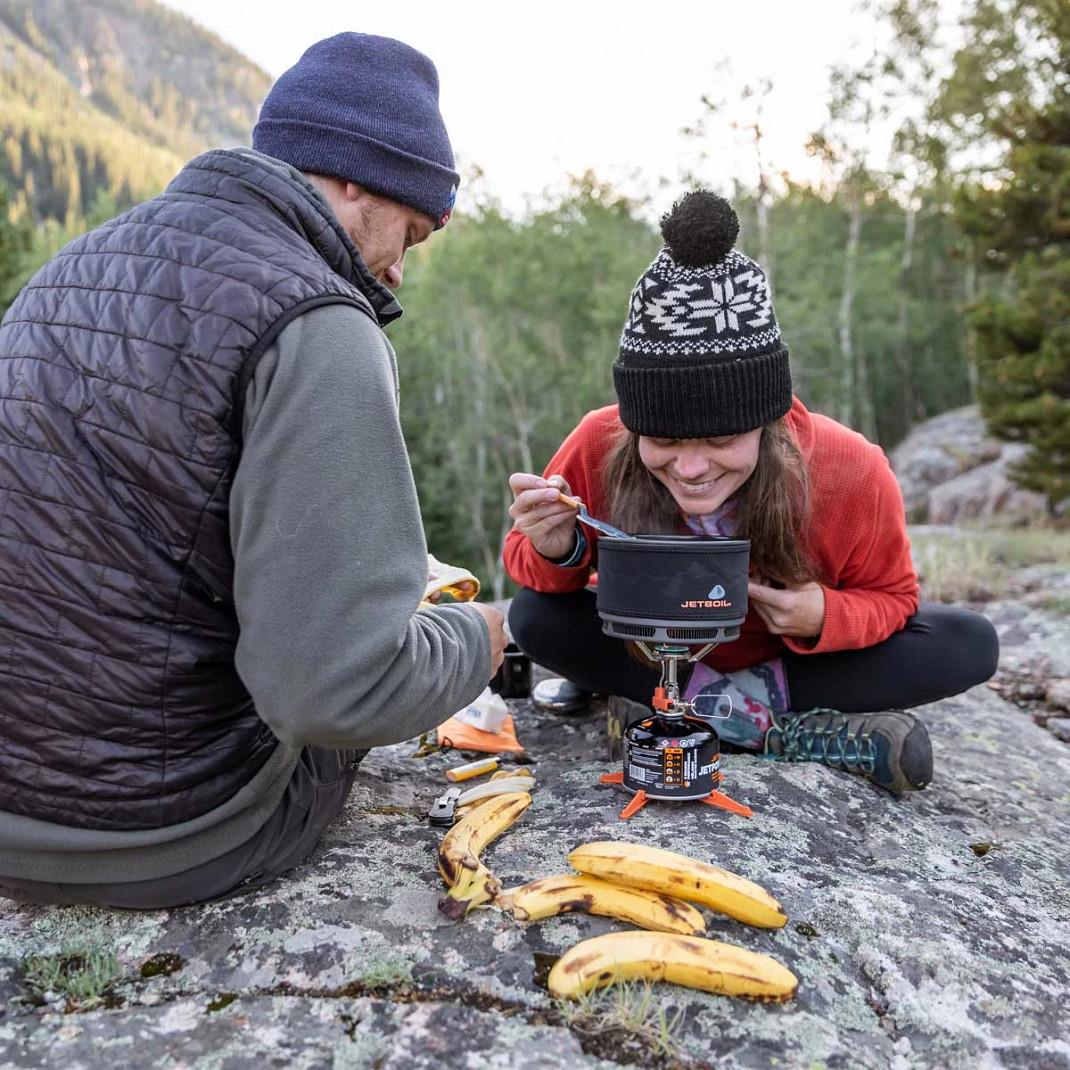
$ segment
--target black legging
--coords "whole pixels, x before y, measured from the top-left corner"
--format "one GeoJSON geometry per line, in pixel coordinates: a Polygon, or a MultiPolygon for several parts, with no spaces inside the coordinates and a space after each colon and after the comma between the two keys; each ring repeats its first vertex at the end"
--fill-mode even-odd
{"type": "MultiPolygon", "coordinates": [[[[882,642],[864,649],[812,655],[783,654],[792,709],[800,712],[823,706],[846,712],[864,712],[916,706],[954,695],[990,678],[997,668],[998,640],[991,622],[977,613],[936,603],[923,603],[902,629],[882,642]]],[[[659,675],[630,656],[623,641],[603,634],[591,590],[555,595],[542,594],[522,588],[512,602],[508,621],[515,641],[534,661],[590,691],[624,696],[648,704],[659,675]]]]}

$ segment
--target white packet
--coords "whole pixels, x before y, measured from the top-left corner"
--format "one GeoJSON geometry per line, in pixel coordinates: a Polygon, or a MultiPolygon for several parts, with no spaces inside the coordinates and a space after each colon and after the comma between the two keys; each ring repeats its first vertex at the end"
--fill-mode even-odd
{"type": "Polygon", "coordinates": [[[470,705],[453,715],[456,719],[478,729],[494,733],[500,733],[509,712],[506,702],[498,695],[493,693],[488,686],[470,705]]]}

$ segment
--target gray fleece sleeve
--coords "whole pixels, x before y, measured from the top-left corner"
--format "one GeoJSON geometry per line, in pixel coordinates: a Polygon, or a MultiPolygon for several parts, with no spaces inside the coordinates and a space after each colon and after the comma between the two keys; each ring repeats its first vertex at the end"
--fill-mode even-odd
{"type": "Polygon", "coordinates": [[[240,630],[235,663],[260,715],[280,740],[293,746],[368,747],[402,741],[433,727],[472,700],[488,683],[490,672],[489,630],[470,606],[418,609],[427,576],[426,548],[416,492],[399,421],[395,356],[384,335],[366,315],[350,306],[332,305],[310,310],[288,325],[260,360],[247,391],[243,428],[244,444],[230,499],[231,540],[235,564],[234,595],[240,630]]]}

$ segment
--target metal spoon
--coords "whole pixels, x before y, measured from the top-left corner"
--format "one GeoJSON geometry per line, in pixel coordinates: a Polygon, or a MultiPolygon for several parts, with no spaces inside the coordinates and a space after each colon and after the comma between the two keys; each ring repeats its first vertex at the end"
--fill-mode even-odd
{"type": "Polygon", "coordinates": [[[637,537],[627,533],[605,521],[591,517],[582,501],[561,493],[559,497],[562,502],[574,508],[578,509],[580,521],[608,536],[615,538],[633,540],[637,537]]]}

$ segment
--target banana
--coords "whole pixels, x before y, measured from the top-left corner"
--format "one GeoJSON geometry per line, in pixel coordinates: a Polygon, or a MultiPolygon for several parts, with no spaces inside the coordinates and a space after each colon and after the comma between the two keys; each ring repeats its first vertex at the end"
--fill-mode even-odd
{"type": "Polygon", "coordinates": [[[594,877],[568,874],[537,880],[498,896],[498,904],[505,909],[511,909],[515,918],[521,921],[535,921],[572,911],[579,911],[616,918],[647,929],[686,935],[706,935],[705,922],[700,912],[691,905],[667,895],[620,886],[594,877]]]}
{"type": "Polygon", "coordinates": [[[548,983],[551,994],[560,999],[576,999],[596,988],[627,980],[661,980],[714,993],[768,1001],[784,1001],[794,997],[799,983],[794,974],[773,958],[719,941],[675,934],[628,931],[607,934],[583,941],[570,948],[555,964],[549,975],[548,983]]]}
{"type": "Polygon", "coordinates": [[[508,828],[530,805],[532,796],[524,791],[492,797],[479,805],[451,828],[444,837],[439,849],[437,869],[450,890],[439,904],[439,909],[453,920],[462,917],[474,906],[491,901],[500,890],[500,883],[478,857],[489,843],[508,828]]]}
{"type": "Polygon", "coordinates": [[[786,924],[787,918],[780,903],[760,886],[727,870],[661,848],[611,841],[599,841],[579,846],[568,855],[569,862],[579,872],[624,885],[662,893],[697,903],[756,927],[779,928],[786,924]]]}

